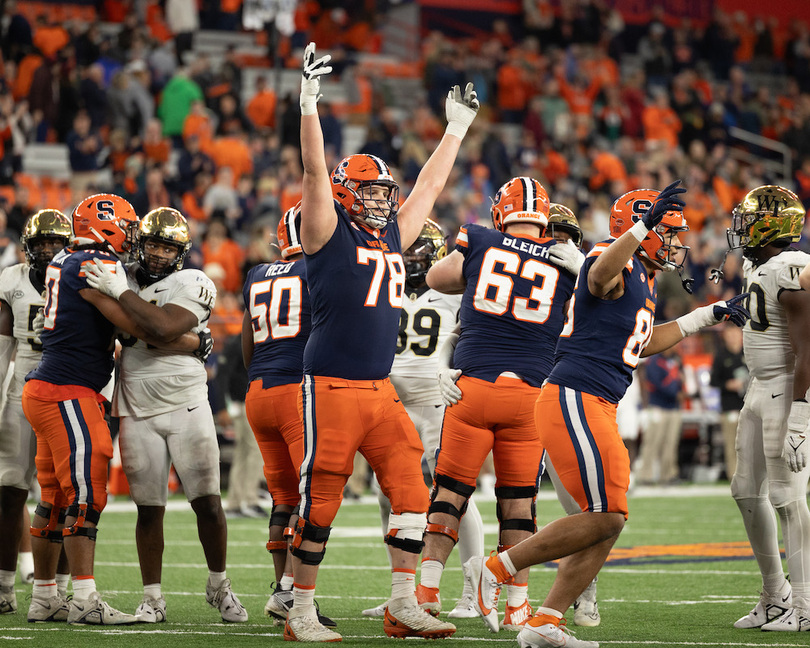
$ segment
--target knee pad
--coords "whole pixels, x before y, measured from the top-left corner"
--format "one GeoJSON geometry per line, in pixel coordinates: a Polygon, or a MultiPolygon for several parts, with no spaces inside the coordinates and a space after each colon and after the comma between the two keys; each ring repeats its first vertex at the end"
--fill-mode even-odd
{"type": "Polygon", "coordinates": [[[771,480],[769,483],[769,499],[774,509],[778,510],[785,507],[794,502],[806,499],[805,487],[799,479],[793,478],[799,476],[789,472],[789,477],[785,480],[771,480]]]}
{"type": "Polygon", "coordinates": [[[331,527],[318,527],[311,524],[307,521],[299,518],[296,524],[291,545],[291,553],[302,561],[302,563],[310,565],[317,565],[321,563],[325,554],[325,546],[331,532],[331,527]],[[310,551],[301,549],[300,546],[304,540],[325,544],[320,551],[310,551]]]}
{"type": "Polygon", "coordinates": [[[410,553],[419,554],[424,547],[424,535],[427,523],[427,515],[414,513],[392,514],[389,517],[388,532],[384,539],[386,544],[410,553]]]}
{"type": "Polygon", "coordinates": [[[509,549],[512,545],[506,545],[501,543],[503,530],[519,530],[531,533],[535,533],[537,529],[536,524],[536,497],[537,489],[532,486],[526,486],[522,487],[495,487],[495,493],[497,501],[496,506],[496,513],[499,524],[499,538],[498,553],[509,549]],[[501,499],[531,499],[531,518],[511,518],[505,519],[500,503],[501,499]]]}
{"type": "MultiPolygon", "coordinates": [[[[442,513],[450,515],[460,520],[466,511],[469,499],[474,492],[474,488],[446,475],[437,474],[435,478],[436,487],[432,489],[430,505],[428,511],[428,519],[432,513],[442,513]],[[465,498],[461,509],[456,508],[452,503],[436,500],[439,486],[465,498]]],[[[458,531],[441,524],[428,522],[425,532],[441,534],[451,539],[455,545],[458,541],[458,531]]]]}
{"type": "Polygon", "coordinates": [[[58,525],[64,524],[66,516],[66,509],[58,508],[53,505],[49,508],[38,502],[35,511],[35,515],[48,519],[47,526],[39,528],[30,527],[30,534],[34,537],[43,538],[55,543],[63,543],[63,534],[61,530],[57,530],[58,525]]]}
{"type": "Polygon", "coordinates": [[[292,511],[288,512],[277,511],[277,505],[274,505],[269,519],[269,528],[275,527],[283,527],[282,535],[284,539],[279,541],[268,540],[266,547],[267,551],[271,553],[286,553],[289,540],[294,534],[294,530],[289,527],[289,522],[292,515],[292,511]]]}
{"type": "Polygon", "coordinates": [[[63,537],[74,536],[86,536],[95,542],[97,535],[97,528],[93,527],[86,527],[84,523],[89,522],[94,524],[98,524],[100,517],[100,512],[92,508],[88,508],[88,504],[74,504],[69,506],[66,512],[66,516],[72,517],[76,516],[76,521],[69,527],[64,528],[62,532],[63,537]]]}

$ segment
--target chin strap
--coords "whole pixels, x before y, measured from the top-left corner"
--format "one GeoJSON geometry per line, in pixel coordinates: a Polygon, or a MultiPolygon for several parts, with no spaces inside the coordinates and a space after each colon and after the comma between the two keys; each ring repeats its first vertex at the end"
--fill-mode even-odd
{"type": "Polygon", "coordinates": [[[685,268],[681,267],[677,270],[682,283],[682,286],[689,295],[693,294],[694,282],[694,278],[688,277],[684,277],[684,269],[685,268]]]}
{"type": "Polygon", "coordinates": [[[721,262],[717,268],[712,268],[710,272],[710,280],[716,284],[719,284],[721,280],[723,280],[725,275],[722,269],[725,263],[726,259],[728,255],[731,251],[731,248],[725,251],[721,262]]]}

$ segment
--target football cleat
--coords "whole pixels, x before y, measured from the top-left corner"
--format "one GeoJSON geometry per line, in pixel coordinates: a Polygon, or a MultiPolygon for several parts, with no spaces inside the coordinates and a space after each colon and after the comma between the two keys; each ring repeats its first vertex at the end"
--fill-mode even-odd
{"type": "Polygon", "coordinates": [[[533,610],[527,599],[521,606],[514,607],[506,605],[504,620],[500,623],[500,627],[507,630],[520,631],[522,627],[533,615],[533,610]]]}
{"type": "Polygon", "coordinates": [[[307,608],[292,608],[289,612],[284,630],[284,641],[310,642],[342,642],[342,636],[328,628],[318,621],[316,609],[314,605],[307,608]]]}
{"type": "Polygon", "coordinates": [[[586,627],[595,627],[600,625],[601,619],[596,598],[597,584],[597,578],[594,579],[577,599],[574,604],[574,621],[575,625],[586,627]]]}
{"type": "Polygon", "coordinates": [[[8,586],[0,586],[0,614],[9,614],[17,611],[17,603],[15,590],[13,585],[8,586]]]}
{"type": "Polygon", "coordinates": [[[463,566],[464,576],[472,587],[473,601],[476,610],[483,619],[486,626],[493,632],[498,632],[499,628],[497,604],[500,591],[500,586],[494,575],[486,566],[486,556],[473,556],[463,566]]]}
{"type": "Polygon", "coordinates": [[[478,617],[478,613],[474,605],[471,593],[464,593],[455,606],[448,614],[448,618],[474,618],[478,617]]]}
{"type": "Polygon", "coordinates": [[[390,599],[384,617],[384,631],[387,636],[395,638],[403,638],[411,636],[422,637],[428,639],[435,639],[452,636],[457,629],[453,624],[439,620],[420,607],[415,596],[390,599]]]}
{"type": "Polygon", "coordinates": [[[772,597],[766,597],[762,594],[760,599],[752,610],[746,615],[737,620],[734,624],[734,627],[740,629],[750,629],[759,628],[783,615],[791,608],[792,590],[787,579],[778,593],[772,597]]]}
{"type": "Polygon", "coordinates": [[[787,612],[762,626],[761,630],[766,631],[801,632],[810,631],[810,611],[795,607],[788,610],[787,612]]]}
{"type": "Polygon", "coordinates": [[[294,596],[292,590],[282,590],[278,585],[268,600],[264,608],[264,613],[274,619],[274,625],[280,626],[285,624],[290,609],[292,608],[294,596]]]}
{"type": "Polygon", "coordinates": [[[158,623],[166,621],[166,603],[163,597],[156,599],[152,597],[145,596],[136,610],[135,615],[140,617],[140,621],[144,623],[158,623]]]}
{"type": "Polygon", "coordinates": [[[27,618],[28,622],[67,622],[69,611],[69,601],[64,597],[58,595],[47,599],[42,599],[32,596],[27,618]]]}
{"type": "Polygon", "coordinates": [[[230,580],[226,578],[217,589],[206,584],[206,601],[213,607],[219,610],[223,621],[228,622],[245,622],[249,619],[247,612],[231,589],[231,585],[230,580]]]}
{"type": "Polygon", "coordinates": [[[427,587],[420,584],[416,588],[416,597],[420,607],[433,616],[438,616],[441,611],[441,600],[438,588],[427,587]]]}
{"type": "Polygon", "coordinates": [[[383,617],[389,601],[386,601],[375,607],[363,610],[361,615],[368,617],[383,617]]]}
{"type": "Polygon", "coordinates": [[[121,612],[111,607],[102,600],[98,592],[92,592],[88,599],[77,601],[74,597],[69,603],[69,609],[67,619],[67,624],[78,625],[123,625],[136,623],[140,621],[139,617],[121,612]]]}
{"type": "Polygon", "coordinates": [[[580,640],[573,636],[565,625],[565,619],[560,620],[559,625],[548,622],[548,615],[539,615],[530,619],[524,624],[517,637],[519,648],[599,648],[598,642],[580,640]]]}

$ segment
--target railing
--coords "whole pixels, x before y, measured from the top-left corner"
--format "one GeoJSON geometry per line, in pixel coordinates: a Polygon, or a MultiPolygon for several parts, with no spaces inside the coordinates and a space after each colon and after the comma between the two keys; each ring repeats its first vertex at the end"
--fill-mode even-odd
{"type": "Polygon", "coordinates": [[[781,142],[755,134],[735,126],[729,128],[730,136],[752,145],[772,151],[782,157],[781,161],[764,158],[746,150],[732,149],[731,154],[735,157],[749,163],[759,162],[782,177],[781,184],[789,188],[793,187],[793,154],[789,146],[781,142]]]}

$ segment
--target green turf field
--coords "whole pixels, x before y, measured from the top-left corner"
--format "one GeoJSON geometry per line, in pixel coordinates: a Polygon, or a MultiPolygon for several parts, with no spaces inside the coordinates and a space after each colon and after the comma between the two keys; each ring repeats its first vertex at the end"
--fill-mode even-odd
{"type": "MultiPolygon", "coordinates": [[[[573,628],[579,638],[599,641],[604,646],[808,646],[805,635],[734,630],[732,623],[750,609],[758,598],[759,577],[746,541],[739,513],[726,488],[681,486],[667,489],[637,489],[631,496],[631,517],[599,579],[598,599],[603,622],[599,628],[573,628]]],[[[26,623],[26,614],[31,587],[17,584],[18,614],[0,616],[0,643],[11,646],[108,646],[141,648],[151,642],[161,646],[263,646],[282,643],[282,629],[273,626],[262,612],[273,579],[270,556],[265,550],[266,521],[255,519],[229,520],[228,576],[251,617],[246,624],[222,624],[218,613],[206,604],[203,594],[207,575],[192,513],[184,502],[177,501],[168,513],[163,587],[168,606],[168,623],[104,628],[26,623]]],[[[369,501],[345,504],[337,518],[321,570],[316,596],[324,613],[336,619],[345,644],[360,646],[388,646],[392,641],[383,635],[381,619],[364,619],[359,612],[386,599],[391,582],[380,534],[377,507],[369,501]]],[[[97,585],[109,604],[133,613],[142,596],[134,538],[134,509],[118,500],[102,516],[96,560],[97,585]]],[[[458,631],[452,639],[440,640],[446,646],[516,646],[515,632],[488,633],[480,619],[457,620],[458,631]]],[[[459,560],[453,553],[441,584],[445,609],[451,610],[463,584],[459,560]]],[[[553,566],[536,566],[531,573],[529,595],[534,606],[543,597],[554,575],[553,566]]],[[[560,516],[561,510],[544,485],[538,504],[539,524],[560,516]]],[[[479,503],[486,527],[488,549],[494,548],[496,527],[494,501],[479,503]]]]}

